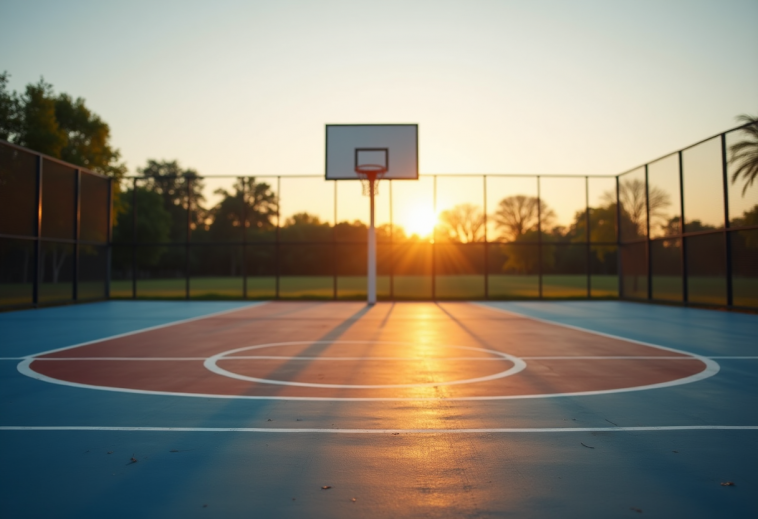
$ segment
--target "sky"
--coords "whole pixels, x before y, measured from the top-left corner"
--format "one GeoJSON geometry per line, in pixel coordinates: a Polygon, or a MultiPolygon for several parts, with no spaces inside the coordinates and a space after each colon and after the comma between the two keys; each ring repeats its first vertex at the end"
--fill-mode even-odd
{"type": "Polygon", "coordinates": [[[205,175],[264,175],[323,174],[325,123],[418,123],[420,173],[543,173],[600,175],[617,174],[736,125],[738,114],[758,115],[758,1],[719,0],[595,1],[310,1],[182,2],[22,1],[0,0],[0,69],[11,73],[10,89],[19,90],[43,76],[58,91],[85,98],[87,105],[110,125],[113,140],[132,174],[149,159],[175,159],[205,175]]]}

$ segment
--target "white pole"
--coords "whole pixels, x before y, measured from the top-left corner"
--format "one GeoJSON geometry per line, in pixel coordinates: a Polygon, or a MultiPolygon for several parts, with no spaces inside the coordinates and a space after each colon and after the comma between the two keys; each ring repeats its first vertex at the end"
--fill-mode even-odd
{"type": "Polygon", "coordinates": [[[372,305],[376,303],[376,244],[375,227],[374,206],[375,184],[375,179],[371,178],[369,181],[370,193],[370,225],[368,231],[368,269],[367,304],[372,305]]]}

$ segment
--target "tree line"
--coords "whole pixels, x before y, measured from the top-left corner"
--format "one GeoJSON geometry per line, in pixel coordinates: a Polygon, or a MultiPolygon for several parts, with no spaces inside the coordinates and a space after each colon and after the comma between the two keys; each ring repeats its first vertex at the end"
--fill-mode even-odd
{"type": "MultiPolygon", "coordinates": [[[[136,235],[138,241],[148,245],[139,247],[137,261],[140,266],[160,269],[182,264],[184,251],[158,243],[184,243],[189,228],[192,243],[239,243],[244,232],[248,242],[297,242],[364,241],[367,227],[360,221],[331,224],[307,213],[292,214],[277,227],[278,199],[271,186],[254,178],[239,178],[230,190],[219,189],[220,202],[206,208],[203,179],[196,170],[182,168],[178,161],[150,161],[136,172],[145,177],[135,188],[122,180],[127,170],[119,150],[112,145],[110,128],[101,117],[90,110],[83,99],[60,93],[42,79],[19,92],[8,91],[9,74],[0,73],[0,138],[114,178],[114,198],[115,214],[114,243],[131,243],[136,235]],[[137,207],[135,228],[132,204],[137,207]]],[[[568,226],[555,225],[555,211],[536,197],[520,194],[504,197],[488,217],[497,233],[495,240],[512,244],[502,256],[502,271],[525,273],[533,272],[539,263],[543,269],[564,271],[585,252],[576,247],[543,247],[543,257],[538,257],[537,248],[528,246],[540,240],[547,245],[565,245],[585,243],[589,235],[590,242],[616,243],[616,193],[606,193],[600,206],[576,212],[568,226]]],[[[678,217],[666,217],[671,202],[669,194],[638,179],[621,180],[620,187],[619,229],[625,242],[646,236],[646,218],[666,236],[678,236],[681,224],[678,217]]],[[[433,235],[437,243],[475,243],[484,241],[485,219],[481,208],[472,204],[461,204],[441,212],[433,235]]],[[[731,181],[744,181],[743,193],[752,185],[758,173],[758,118],[741,116],[746,138],[731,146],[731,162],[736,165],[731,181]]],[[[407,236],[401,226],[384,225],[377,229],[378,242],[422,243],[422,236],[407,236]]],[[[592,262],[615,265],[615,248],[594,246],[592,262]]],[[[114,251],[114,268],[127,268],[133,263],[129,249],[116,247],[114,251]]],[[[238,273],[242,268],[239,258],[228,259],[229,254],[217,254],[222,260],[207,252],[209,262],[226,262],[227,270],[238,273]]],[[[746,225],[757,225],[758,205],[741,217],[746,225]]],[[[688,231],[710,229],[706,224],[688,221],[688,231]]]]}

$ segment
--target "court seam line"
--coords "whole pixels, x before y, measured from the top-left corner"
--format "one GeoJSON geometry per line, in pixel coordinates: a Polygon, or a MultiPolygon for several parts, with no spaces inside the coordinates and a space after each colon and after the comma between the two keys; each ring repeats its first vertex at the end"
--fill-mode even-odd
{"type": "Polygon", "coordinates": [[[204,315],[167,323],[137,330],[93,340],[73,345],[50,350],[23,357],[24,360],[27,359],[80,347],[81,347],[109,340],[117,339],[145,332],[152,331],[176,325],[183,324],[202,319],[214,317],[225,314],[267,304],[268,301],[253,302],[241,307],[229,309],[204,315]]]}
{"type": "Polygon", "coordinates": [[[64,432],[68,431],[169,432],[230,432],[253,433],[316,433],[339,434],[465,434],[488,433],[551,433],[604,432],[648,432],[735,430],[740,431],[758,431],[758,425],[746,426],[711,425],[694,425],[692,426],[662,426],[598,427],[557,427],[535,428],[471,428],[449,429],[381,429],[297,428],[262,428],[228,427],[209,428],[195,427],[141,427],[119,426],[0,426],[0,431],[53,431],[64,432]]]}

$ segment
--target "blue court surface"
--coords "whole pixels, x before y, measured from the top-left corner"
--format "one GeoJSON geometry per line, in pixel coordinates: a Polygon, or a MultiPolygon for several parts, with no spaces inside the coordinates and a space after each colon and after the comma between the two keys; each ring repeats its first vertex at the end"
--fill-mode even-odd
{"type": "Polygon", "coordinates": [[[758,517],[758,315],[618,302],[380,303],[373,307],[347,302],[111,302],[0,313],[0,412],[0,517],[204,518],[275,517],[758,517]]]}

